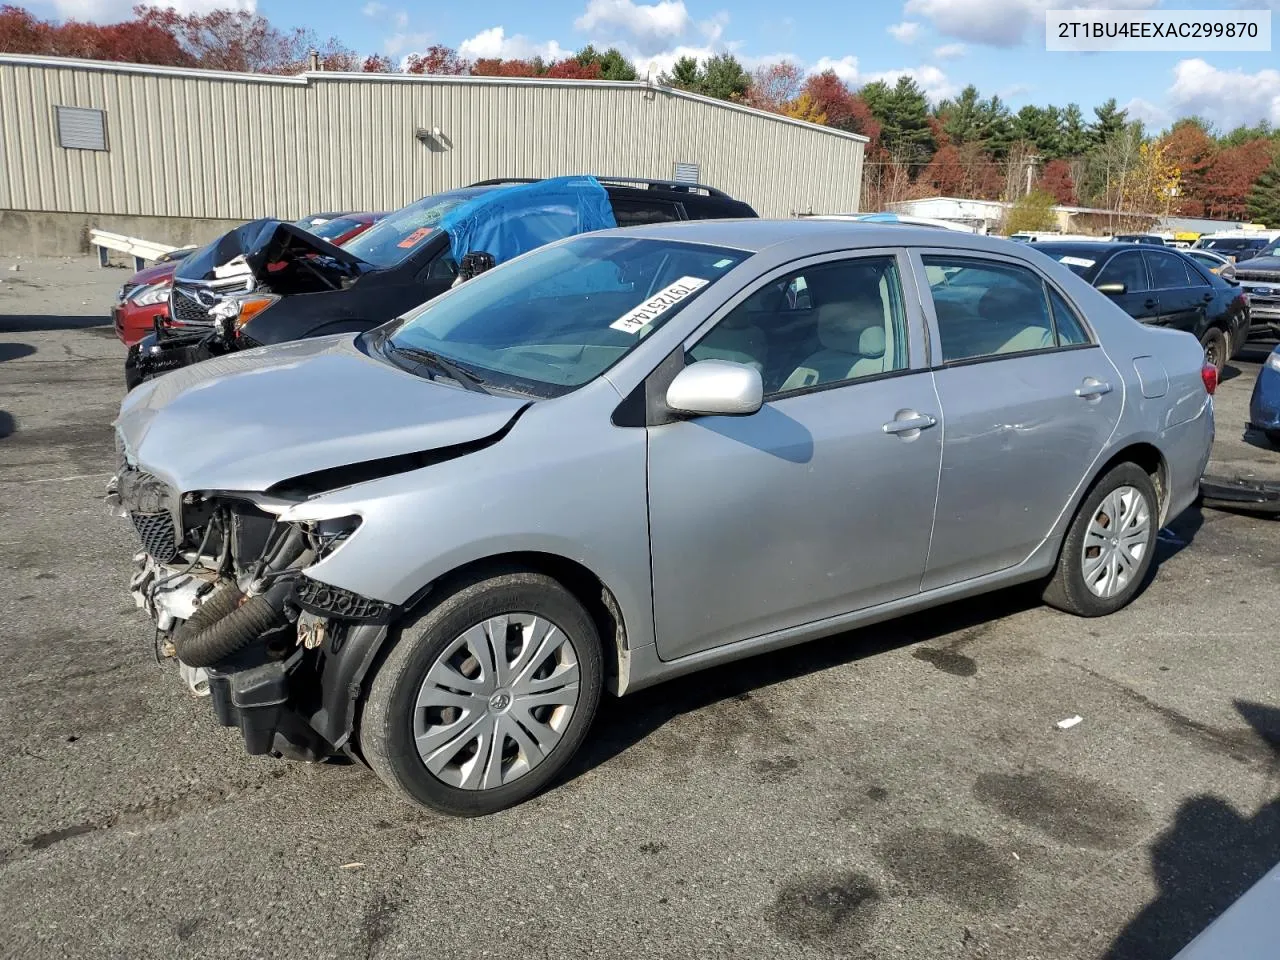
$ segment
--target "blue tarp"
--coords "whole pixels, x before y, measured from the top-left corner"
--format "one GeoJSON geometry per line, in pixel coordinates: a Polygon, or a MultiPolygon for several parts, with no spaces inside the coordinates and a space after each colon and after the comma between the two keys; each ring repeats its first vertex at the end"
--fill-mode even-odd
{"type": "Polygon", "coordinates": [[[453,259],[460,263],[465,253],[481,251],[489,253],[500,263],[561,238],[591,231],[615,227],[616,223],[607,193],[595,178],[586,175],[547,179],[528,184],[492,190],[455,208],[440,219],[439,228],[448,232],[453,259]]]}

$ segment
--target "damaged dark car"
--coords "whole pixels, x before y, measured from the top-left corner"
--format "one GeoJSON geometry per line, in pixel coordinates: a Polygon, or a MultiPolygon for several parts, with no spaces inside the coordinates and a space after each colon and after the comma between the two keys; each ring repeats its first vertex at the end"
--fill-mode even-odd
{"type": "Polygon", "coordinates": [[[468,253],[487,265],[499,263],[557,239],[599,229],[678,220],[756,217],[752,207],[704,185],[577,176],[535,180],[493,180],[429,196],[388,215],[340,248],[295,225],[266,218],[235,229],[191,257],[176,274],[170,300],[169,314],[185,325],[181,333],[160,328],[132,348],[126,361],[126,384],[129,389],[154,376],[233,351],[312,337],[368,331],[444,292],[458,282],[468,253]]]}

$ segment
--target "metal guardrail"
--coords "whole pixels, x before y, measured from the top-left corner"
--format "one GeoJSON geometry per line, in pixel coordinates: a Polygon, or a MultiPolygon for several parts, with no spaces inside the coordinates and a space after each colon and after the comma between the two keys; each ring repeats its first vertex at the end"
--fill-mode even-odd
{"type": "Polygon", "coordinates": [[[90,244],[97,247],[100,267],[107,267],[109,251],[124,253],[133,257],[135,270],[142,270],[146,261],[157,261],[177,248],[167,245],[91,228],[89,232],[90,244]]]}

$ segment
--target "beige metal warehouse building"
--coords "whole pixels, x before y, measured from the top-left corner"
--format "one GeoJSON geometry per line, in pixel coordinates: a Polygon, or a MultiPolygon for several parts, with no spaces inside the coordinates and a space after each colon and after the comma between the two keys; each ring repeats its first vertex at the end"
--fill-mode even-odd
{"type": "Polygon", "coordinates": [[[654,178],[693,177],[749,202],[764,216],[857,211],[866,138],[649,83],[465,77],[434,77],[316,72],[284,77],[0,54],[0,254],[68,253],[87,249],[87,229],[93,227],[174,244],[208,239],[236,223],[262,216],[296,217],[324,210],[391,210],[427,194],[496,176],[545,176],[575,173],[654,178]]]}

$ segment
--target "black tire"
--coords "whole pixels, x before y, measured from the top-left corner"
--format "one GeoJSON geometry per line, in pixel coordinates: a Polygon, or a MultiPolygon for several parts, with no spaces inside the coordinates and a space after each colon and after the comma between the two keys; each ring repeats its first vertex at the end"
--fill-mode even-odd
{"type": "Polygon", "coordinates": [[[1227,336],[1221,328],[1211,327],[1202,335],[1201,340],[1206,362],[1214,364],[1220,378],[1226,365],[1230,351],[1230,346],[1227,336]]]}
{"type": "Polygon", "coordinates": [[[594,621],[573,595],[554,579],[534,572],[513,571],[496,573],[458,583],[445,591],[429,608],[403,626],[398,640],[375,674],[362,710],[359,737],[363,756],[376,774],[408,801],[454,816],[481,816],[514,806],[538,793],[553,780],[580,747],[594,717],[603,684],[601,641],[594,621]],[[465,789],[445,782],[430,771],[419,754],[413,732],[417,697],[432,665],[464,632],[496,615],[529,613],[552,623],[568,638],[578,663],[578,698],[559,740],[538,764],[508,783],[488,789],[465,789]]]}
{"type": "Polygon", "coordinates": [[[1121,609],[1134,599],[1146,583],[1152,565],[1159,525],[1160,506],[1155,486],[1145,470],[1133,463],[1124,463],[1118,465],[1099,478],[1084,499],[1065,536],[1054,572],[1042,595],[1044,602],[1062,611],[1085,617],[1105,616],[1121,609]],[[1131,487],[1145,497],[1149,512],[1148,529],[1144,549],[1126,585],[1111,597],[1100,596],[1088,587],[1082,568],[1086,537],[1090,524],[1110,494],[1122,487],[1131,487]]]}

